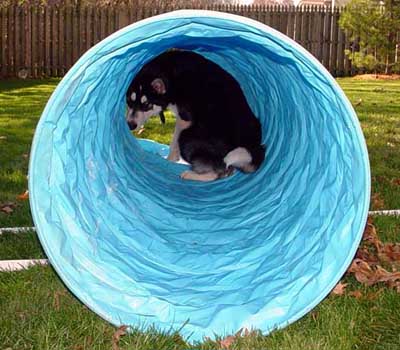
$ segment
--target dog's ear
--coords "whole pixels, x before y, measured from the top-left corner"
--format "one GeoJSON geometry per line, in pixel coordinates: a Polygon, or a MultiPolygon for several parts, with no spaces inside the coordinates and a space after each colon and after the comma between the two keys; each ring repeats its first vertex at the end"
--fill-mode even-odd
{"type": "Polygon", "coordinates": [[[152,88],[154,89],[157,94],[161,94],[161,95],[166,93],[166,86],[164,82],[161,78],[155,78],[151,83],[152,88]]]}

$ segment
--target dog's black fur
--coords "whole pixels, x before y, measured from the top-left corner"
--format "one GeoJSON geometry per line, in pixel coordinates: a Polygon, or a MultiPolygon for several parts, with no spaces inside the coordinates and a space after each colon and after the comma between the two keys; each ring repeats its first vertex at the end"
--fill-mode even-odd
{"type": "MultiPolygon", "coordinates": [[[[261,143],[262,136],[260,123],[251,110],[237,81],[228,73],[218,65],[200,55],[190,51],[176,50],[170,50],[158,56],[143,67],[133,80],[127,92],[128,115],[127,121],[131,129],[135,129],[145,122],[151,113],[160,115],[162,122],[164,118],[163,113],[168,107],[173,109],[178,114],[176,130],[180,154],[184,160],[191,164],[193,172],[200,174],[216,174],[208,179],[193,179],[206,181],[229,175],[232,167],[238,168],[245,172],[252,172],[258,169],[265,157],[265,148],[261,143]],[[148,114],[139,121],[135,116],[141,111],[148,114]]],[[[176,155],[168,158],[176,161],[176,155]]],[[[178,146],[172,144],[170,148],[178,146]]]]}

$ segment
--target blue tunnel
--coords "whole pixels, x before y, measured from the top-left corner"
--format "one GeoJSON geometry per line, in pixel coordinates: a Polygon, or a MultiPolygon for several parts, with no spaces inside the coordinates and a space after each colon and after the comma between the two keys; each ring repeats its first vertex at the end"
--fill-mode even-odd
{"type": "Polygon", "coordinates": [[[115,33],[99,43],[82,56],[62,80],[48,102],[36,130],[31,152],[29,184],[31,209],[40,240],[52,265],[69,289],[93,311],[113,324],[147,327],[154,326],[162,330],[179,329],[182,335],[195,341],[207,336],[231,334],[243,327],[259,329],[265,334],[297,320],[323,300],[343,275],[353,258],[360,241],[368,212],[370,191],[370,173],[367,149],[357,117],[351,105],[333,78],[311,54],[284,35],[258,22],[238,16],[208,11],[185,10],[168,13],[138,22],[115,33]],[[236,173],[230,177],[210,183],[183,181],[179,176],[184,165],[168,162],[164,157],[168,147],[149,141],[140,141],[131,135],[125,121],[125,93],[133,77],[146,62],[172,47],[195,51],[220,65],[237,79],[254,113],[260,118],[267,152],[263,166],[254,174],[236,173]]]}

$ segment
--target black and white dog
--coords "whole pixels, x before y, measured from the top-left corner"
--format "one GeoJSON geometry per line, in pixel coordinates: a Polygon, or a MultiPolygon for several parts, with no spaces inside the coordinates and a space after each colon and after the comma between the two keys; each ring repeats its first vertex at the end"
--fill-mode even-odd
{"type": "Polygon", "coordinates": [[[251,110],[238,83],[229,73],[213,62],[194,52],[181,50],[171,50],[163,53],[145,65],[134,78],[127,92],[128,113],[126,119],[131,130],[139,129],[151,116],[159,115],[162,122],[165,122],[163,111],[170,109],[176,117],[176,123],[168,160],[178,161],[181,157],[191,165],[191,170],[180,174],[183,179],[210,181],[230,175],[235,167],[247,173],[256,171],[264,160],[265,148],[261,143],[261,125],[251,110]]]}

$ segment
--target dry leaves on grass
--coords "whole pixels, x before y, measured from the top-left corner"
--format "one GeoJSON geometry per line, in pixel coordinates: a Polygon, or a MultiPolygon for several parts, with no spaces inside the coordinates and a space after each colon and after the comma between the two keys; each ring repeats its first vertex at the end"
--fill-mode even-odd
{"type": "Polygon", "coordinates": [[[0,204],[0,211],[6,213],[6,214],[10,214],[13,213],[14,209],[16,208],[16,204],[12,202],[5,202],[7,203],[0,204]]]}
{"type": "Polygon", "coordinates": [[[27,189],[25,192],[17,196],[17,199],[20,200],[25,200],[29,199],[29,192],[27,189]]]}
{"type": "Polygon", "coordinates": [[[378,283],[382,282],[393,285],[396,281],[400,281],[400,272],[394,271],[390,272],[378,265],[372,268],[368,263],[364,261],[359,259],[355,259],[347,272],[353,273],[358,282],[371,286],[378,283]]]}
{"type": "Polygon", "coordinates": [[[128,327],[129,326],[123,325],[121,325],[113,335],[112,338],[112,350],[120,350],[119,343],[121,337],[125,335],[126,335],[126,331],[128,327]]]}
{"type": "Polygon", "coordinates": [[[250,337],[256,335],[260,331],[254,330],[249,331],[247,328],[241,328],[240,330],[233,335],[228,336],[221,340],[217,342],[221,350],[222,349],[227,350],[231,349],[231,348],[235,341],[236,341],[240,338],[250,337]]]}
{"type": "Polygon", "coordinates": [[[396,243],[384,243],[380,240],[376,229],[371,218],[369,218],[363,235],[363,242],[362,246],[357,252],[356,257],[348,270],[348,272],[353,274],[357,281],[368,286],[374,285],[378,283],[383,283],[390,288],[393,288],[399,292],[400,292],[400,272],[397,271],[396,265],[400,265],[400,244],[396,243]],[[381,266],[385,264],[393,271],[391,271],[381,266]]]}
{"type": "Polygon", "coordinates": [[[356,257],[367,262],[371,265],[375,265],[381,261],[391,263],[400,263],[400,243],[384,243],[380,241],[375,227],[372,222],[372,218],[369,218],[364,232],[363,239],[366,244],[366,246],[360,248],[357,253],[356,257]],[[371,248],[374,248],[373,252],[371,248]],[[369,244],[373,247],[367,245],[369,244]]]}
{"type": "Polygon", "coordinates": [[[372,204],[373,202],[373,208],[374,206],[375,210],[380,210],[385,208],[385,203],[383,199],[379,193],[374,193],[371,198],[372,204]]]}
{"type": "Polygon", "coordinates": [[[237,338],[236,336],[228,336],[218,342],[221,349],[224,349],[229,350],[230,348],[237,338]]]}
{"type": "Polygon", "coordinates": [[[377,265],[379,262],[379,258],[372,252],[366,248],[362,247],[360,247],[356,254],[356,258],[362,260],[366,262],[370,265],[377,265]]]}
{"type": "MultiPolygon", "coordinates": [[[[363,235],[363,241],[356,254],[356,256],[347,272],[354,275],[357,281],[367,286],[370,286],[382,283],[400,293],[400,273],[398,269],[400,266],[400,243],[383,243],[379,238],[378,233],[371,217],[369,217],[363,235]]],[[[342,295],[346,294],[346,283],[339,282],[336,287],[332,290],[331,294],[336,295],[342,295]]],[[[347,292],[347,294],[358,299],[363,297],[362,292],[358,290],[347,292]]],[[[369,298],[371,293],[364,297],[369,298]]],[[[378,295],[377,293],[374,297],[378,295]]]]}
{"type": "Polygon", "coordinates": [[[391,263],[391,262],[400,264],[400,244],[398,243],[386,243],[381,246],[378,251],[378,255],[381,260],[391,263]]]}
{"type": "Polygon", "coordinates": [[[229,350],[231,346],[236,340],[239,336],[240,337],[243,331],[243,328],[240,328],[238,332],[235,333],[235,335],[231,335],[226,337],[218,342],[218,344],[222,350],[223,349],[229,350]]]}
{"type": "Polygon", "coordinates": [[[348,284],[346,283],[339,282],[332,291],[331,293],[335,295],[344,295],[345,290],[348,284]]]}
{"type": "Polygon", "coordinates": [[[349,292],[349,295],[352,296],[357,299],[361,299],[363,295],[361,291],[360,290],[357,290],[349,292]]]}

